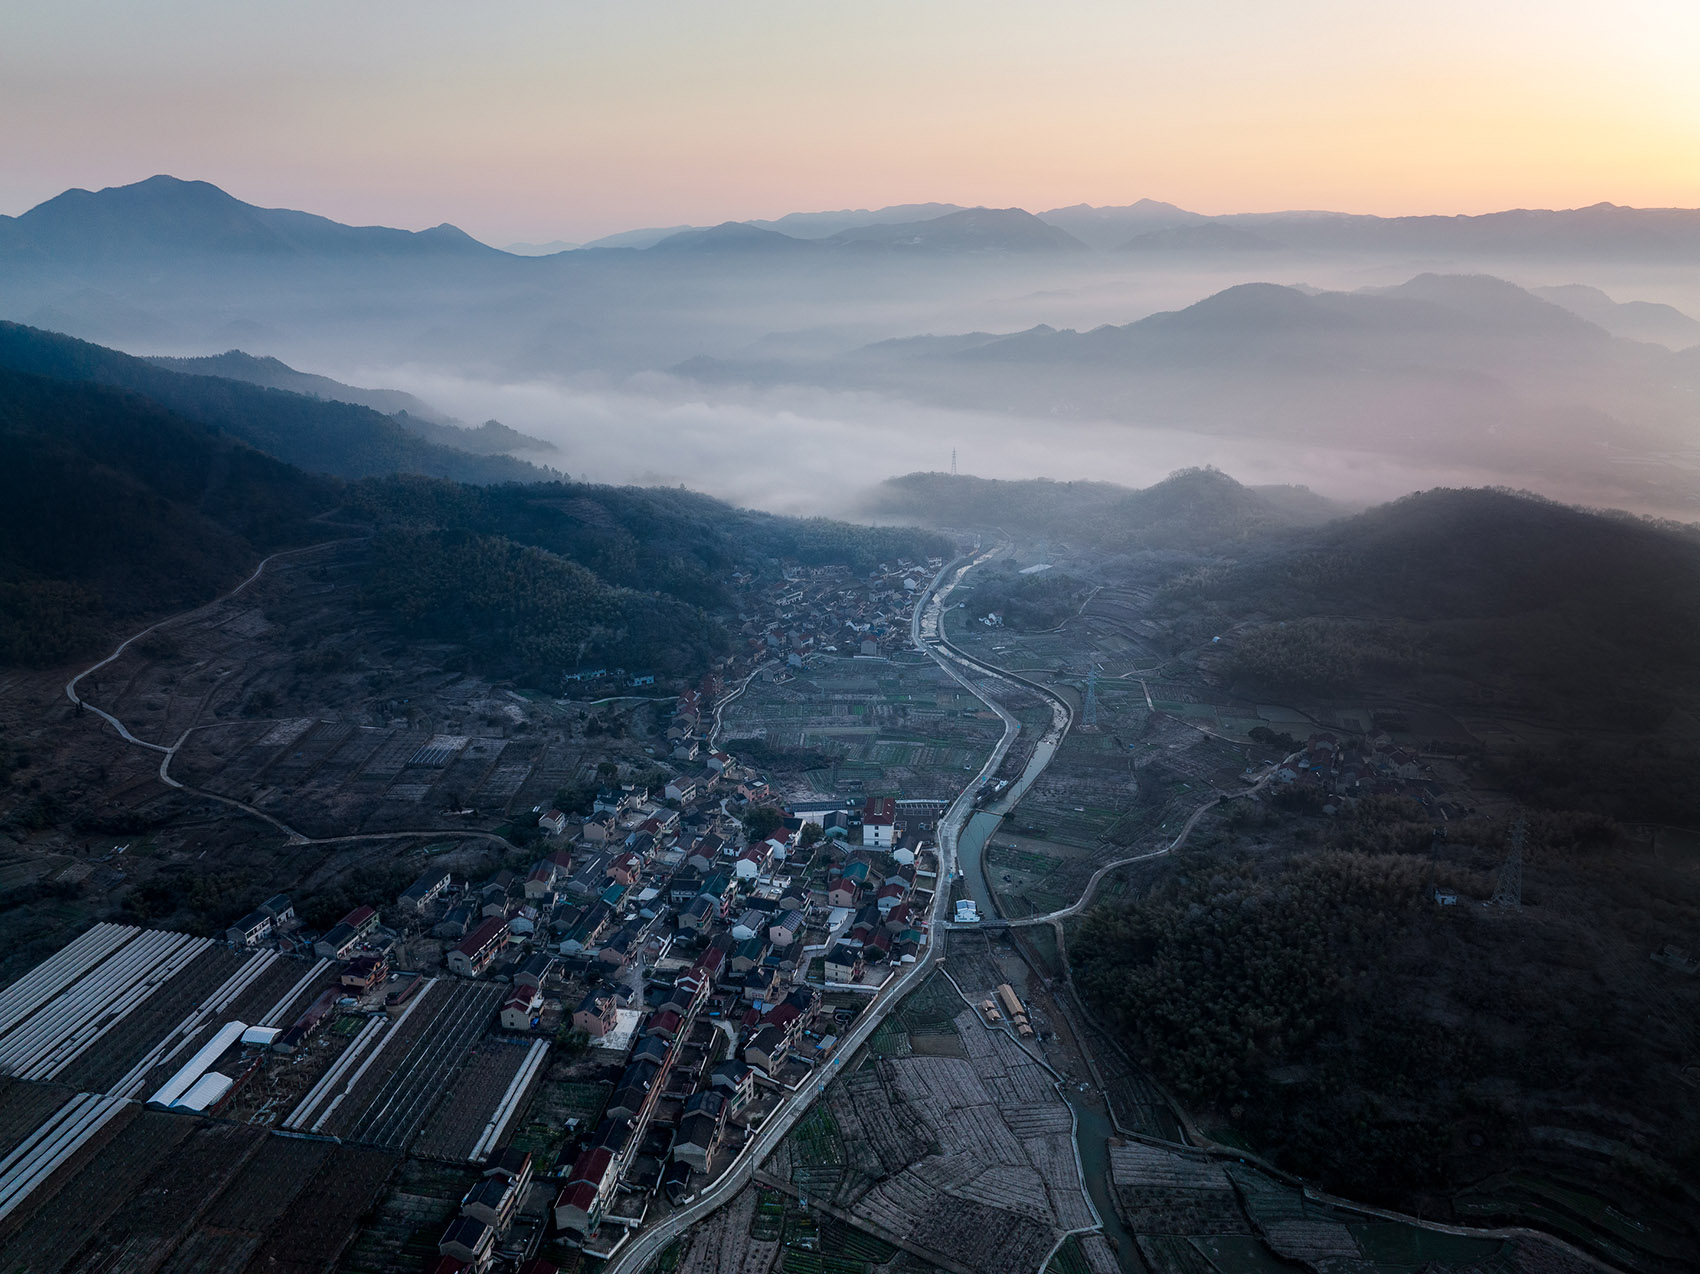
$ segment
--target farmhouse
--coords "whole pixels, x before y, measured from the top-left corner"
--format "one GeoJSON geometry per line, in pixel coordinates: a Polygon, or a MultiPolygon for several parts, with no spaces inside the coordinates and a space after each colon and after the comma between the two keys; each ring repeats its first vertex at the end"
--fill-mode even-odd
{"type": "Polygon", "coordinates": [[[259,910],[271,916],[276,929],[281,930],[292,928],[296,923],[297,919],[292,900],[285,894],[277,894],[260,904],[259,910]]]}
{"type": "Polygon", "coordinates": [[[262,910],[256,910],[245,916],[227,931],[227,940],[234,946],[254,946],[270,934],[274,925],[274,917],[262,910]]]}
{"type": "Polygon", "coordinates": [[[534,1025],[535,1017],[543,1002],[543,997],[536,988],[521,985],[514,988],[505,999],[500,1011],[500,1021],[503,1029],[514,1031],[528,1031],[534,1025]]]}
{"type": "Polygon", "coordinates": [[[824,972],[827,982],[850,983],[859,981],[865,969],[863,952],[839,942],[827,955],[824,962],[824,972]]]}
{"type": "Polygon", "coordinates": [[[351,926],[344,922],[340,922],[324,934],[314,945],[315,954],[323,959],[340,960],[347,959],[360,942],[360,935],[351,926]]]}
{"type": "Polygon", "coordinates": [[[869,797],[863,808],[862,845],[890,850],[894,841],[896,817],[896,800],[892,797],[869,797]]]}
{"type": "Polygon", "coordinates": [[[450,970],[465,977],[476,977],[485,972],[506,944],[508,933],[507,925],[499,918],[488,918],[449,952],[446,959],[450,970]]]}
{"type": "Polygon", "coordinates": [[[784,1032],[776,1026],[769,1025],[761,1028],[745,1046],[744,1060],[749,1066],[760,1070],[770,1077],[777,1073],[789,1051],[789,1045],[784,1032]]]}
{"type": "Polygon", "coordinates": [[[424,873],[398,896],[398,906],[407,911],[422,913],[428,905],[443,893],[452,881],[451,873],[446,869],[433,869],[424,873]]]}
{"type": "Polygon", "coordinates": [[[475,1268],[482,1270],[491,1263],[496,1237],[495,1231],[485,1222],[474,1217],[462,1215],[451,1221],[438,1246],[441,1255],[465,1261],[475,1268]]]}
{"type": "Polygon", "coordinates": [[[587,993],[573,1014],[572,1023],[574,1028],[585,1031],[592,1039],[603,1038],[618,1025],[617,1004],[614,994],[604,989],[597,989],[587,993]]]}
{"type": "Polygon", "coordinates": [[[470,1188],[461,1201],[460,1210],[462,1215],[475,1218],[492,1228],[499,1235],[505,1233],[511,1225],[520,1205],[522,1192],[515,1181],[496,1176],[484,1176],[470,1188]]]}

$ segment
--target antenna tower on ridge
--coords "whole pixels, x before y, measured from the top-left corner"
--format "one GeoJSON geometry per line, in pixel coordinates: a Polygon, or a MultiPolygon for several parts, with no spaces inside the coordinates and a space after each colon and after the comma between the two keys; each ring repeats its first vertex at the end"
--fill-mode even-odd
{"type": "Polygon", "coordinates": [[[958,473],[957,458],[957,450],[953,447],[951,457],[951,475],[956,477],[958,473]]]}
{"type": "Polygon", "coordinates": [[[1493,905],[1516,907],[1522,906],[1522,856],[1526,830],[1525,816],[1519,815],[1512,829],[1508,853],[1500,872],[1497,888],[1491,901],[1493,905]]]}

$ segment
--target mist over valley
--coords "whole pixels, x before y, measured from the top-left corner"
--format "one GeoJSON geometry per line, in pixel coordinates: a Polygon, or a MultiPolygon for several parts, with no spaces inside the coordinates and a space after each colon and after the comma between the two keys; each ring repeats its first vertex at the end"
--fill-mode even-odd
{"type": "Polygon", "coordinates": [[[0,58],[0,558],[0,1274],[1687,1274],[1700,1265],[1700,276],[1688,19],[1673,7],[1566,0],[1532,15],[1466,6],[919,7],[399,6],[381,1],[331,12],[18,10],[0,58]]]}

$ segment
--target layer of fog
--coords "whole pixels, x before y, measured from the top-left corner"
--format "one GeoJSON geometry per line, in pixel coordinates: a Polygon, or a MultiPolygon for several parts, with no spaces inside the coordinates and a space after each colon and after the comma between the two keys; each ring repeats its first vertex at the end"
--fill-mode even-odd
{"type": "Polygon", "coordinates": [[[361,369],[364,380],[407,390],[471,422],[493,416],[560,449],[533,457],[589,482],[688,486],[748,507],[789,514],[855,515],[872,487],[889,477],[912,471],[948,471],[954,450],[959,471],[989,477],[1111,481],[1137,487],[1152,484],[1179,468],[1212,465],[1249,484],[1300,484],[1345,503],[1373,503],[1434,486],[1511,485],[1582,503],[1621,503],[1597,485],[1408,460],[1346,448],[1205,436],[1188,431],[1080,421],[1038,420],[931,408],[869,395],[796,387],[721,394],[657,373],[621,386],[541,379],[503,384],[455,376],[417,366],[361,369]]]}
{"type": "Polygon", "coordinates": [[[1344,501],[1374,501],[1432,485],[1497,484],[1530,488],[1559,498],[1695,518],[1687,454],[1596,456],[1589,472],[1567,472],[1549,455],[1514,456],[1493,469],[1476,457],[1433,459],[1394,436],[1385,413],[1355,411],[1335,435],[1357,448],[1321,444],[1314,438],[1257,436],[1265,421],[1210,432],[939,407],[830,385],[858,383],[850,352],[886,337],[1126,324],[1251,280],[1343,290],[1398,284],[1423,271],[1488,272],[1526,286],[1588,282],[1619,300],[1659,300],[1700,315],[1700,280],[1647,266],[1288,255],[1191,267],[1176,261],[1130,263],[1124,256],[815,262],[648,259],[638,254],[562,271],[544,264],[468,278],[198,273],[178,278],[129,274],[0,295],[0,312],[139,353],[214,354],[235,346],[356,385],[404,389],[471,424],[493,417],[561,448],[531,458],[595,481],[681,483],[757,507],[789,512],[851,512],[861,492],[892,474],[949,467],[953,447],[962,471],[1002,477],[1094,478],[1143,486],[1180,467],[1212,463],[1246,482],[1297,482],[1344,501]],[[663,370],[697,356],[811,366],[798,375],[752,373],[766,389],[710,388],[663,370]]]}

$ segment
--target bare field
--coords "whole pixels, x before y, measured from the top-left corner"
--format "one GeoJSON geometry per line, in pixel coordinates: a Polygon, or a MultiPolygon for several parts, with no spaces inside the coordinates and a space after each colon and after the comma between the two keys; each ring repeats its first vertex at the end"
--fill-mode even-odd
{"type": "Polygon", "coordinates": [[[951,798],[962,786],[964,772],[976,771],[1003,732],[1000,721],[983,704],[931,662],[867,661],[815,656],[806,668],[783,683],[758,680],[727,707],[723,721],[724,738],[762,737],[770,747],[822,754],[832,763],[803,770],[789,770],[777,759],[769,765],[788,794],[799,799],[824,795],[849,795],[862,791],[895,791],[912,798],[951,798]]]}

